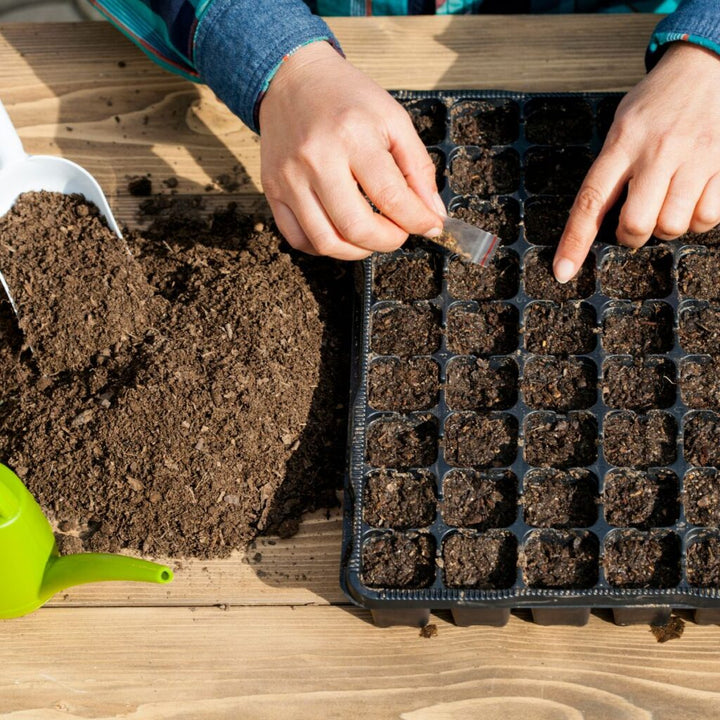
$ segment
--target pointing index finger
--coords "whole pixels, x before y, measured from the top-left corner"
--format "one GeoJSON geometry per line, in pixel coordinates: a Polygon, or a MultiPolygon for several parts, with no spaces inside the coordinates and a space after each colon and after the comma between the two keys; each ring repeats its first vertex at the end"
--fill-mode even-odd
{"type": "Polygon", "coordinates": [[[576,197],[556,252],[553,267],[557,280],[562,283],[569,281],[578,271],[599,231],[604,216],[617,199],[627,179],[629,172],[629,165],[626,157],[620,153],[612,150],[603,150],[591,167],[576,197]]]}

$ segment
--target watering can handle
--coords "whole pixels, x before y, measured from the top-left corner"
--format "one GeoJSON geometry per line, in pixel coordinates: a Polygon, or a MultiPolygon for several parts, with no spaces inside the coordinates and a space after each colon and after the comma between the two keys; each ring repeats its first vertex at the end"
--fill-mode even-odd
{"type": "Polygon", "coordinates": [[[22,143],[12,122],[0,100],[0,171],[12,164],[22,159],[26,156],[22,143]]]}

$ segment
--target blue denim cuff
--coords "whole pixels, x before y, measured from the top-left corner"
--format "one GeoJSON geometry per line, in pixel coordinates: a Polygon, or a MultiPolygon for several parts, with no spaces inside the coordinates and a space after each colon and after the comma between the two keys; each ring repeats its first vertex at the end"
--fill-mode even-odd
{"type": "Polygon", "coordinates": [[[673,42],[684,41],[704,47],[720,54],[720,3],[716,0],[684,0],[676,11],[662,20],[655,29],[646,54],[646,67],[650,71],[661,57],[668,45],[673,42]]]}
{"type": "Polygon", "coordinates": [[[270,81],[284,59],[302,46],[314,41],[327,40],[339,49],[339,44],[327,25],[320,17],[313,15],[302,0],[213,0],[199,19],[194,41],[194,64],[201,78],[230,109],[255,132],[259,132],[257,114],[260,100],[270,81]]]}

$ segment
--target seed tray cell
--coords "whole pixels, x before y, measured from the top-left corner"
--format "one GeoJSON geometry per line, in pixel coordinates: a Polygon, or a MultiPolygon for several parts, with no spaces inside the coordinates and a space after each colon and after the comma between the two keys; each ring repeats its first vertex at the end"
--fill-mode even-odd
{"type": "Polygon", "coordinates": [[[552,258],[579,183],[600,149],[621,95],[614,94],[553,95],[451,92],[447,93],[398,93],[436,164],[441,194],[450,214],[497,233],[503,241],[489,267],[482,269],[416,238],[394,253],[373,256],[361,265],[354,325],[351,409],[345,505],[342,586],[353,601],[372,610],[377,625],[426,623],[432,609],[451,609],[457,624],[504,624],[513,608],[530,608],[537,623],[585,624],[592,608],[612,608],[617,623],[663,622],[674,608],[694,609],[697,623],[720,623],[720,300],[716,280],[720,266],[720,228],[669,244],[653,241],[637,252],[618,246],[613,237],[618,214],[612,209],[578,278],[561,286],[552,277],[552,258]]]}

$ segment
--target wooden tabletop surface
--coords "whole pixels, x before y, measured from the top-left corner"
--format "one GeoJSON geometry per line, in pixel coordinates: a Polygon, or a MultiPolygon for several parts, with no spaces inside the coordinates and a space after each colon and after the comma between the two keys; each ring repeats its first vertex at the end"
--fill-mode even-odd
{"type": "MultiPolygon", "coordinates": [[[[439,634],[423,639],[416,628],[375,629],[366,612],[349,605],[339,588],[340,515],[308,517],[295,539],[261,539],[249,551],[221,561],[171,561],[177,579],[167,587],[110,583],[72,589],[29,617],[0,623],[0,719],[47,720],[90,718],[140,720],[234,720],[238,718],[402,718],[409,720],[530,718],[534,720],[713,718],[720,707],[720,627],[687,624],[683,638],[659,645],[646,626],[616,627],[601,612],[582,628],[537,626],[524,614],[513,615],[506,628],[455,627],[444,613],[431,616],[439,634]]],[[[232,198],[248,209],[262,206],[258,141],[205,89],[163,72],[109,25],[89,24],[0,26],[0,94],[30,153],[64,154],[87,168],[100,179],[121,222],[135,224],[138,200],[127,195],[127,177],[150,171],[157,188],[166,177],[177,177],[181,194],[204,194],[209,205],[228,202],[228,195],[204,189],[220,173],[246,171],[250,179],[232,198]]],[[[637,15],[617,16],[360,19],[338,19],[331,22],[349,58],[386,87],[413,89],[500,88],[522,90],[627,90],[642,76],[644,48],[656,18],[637,15]]]]}

